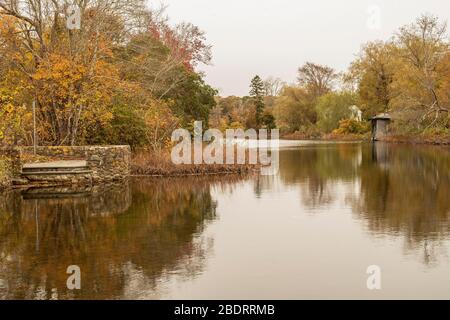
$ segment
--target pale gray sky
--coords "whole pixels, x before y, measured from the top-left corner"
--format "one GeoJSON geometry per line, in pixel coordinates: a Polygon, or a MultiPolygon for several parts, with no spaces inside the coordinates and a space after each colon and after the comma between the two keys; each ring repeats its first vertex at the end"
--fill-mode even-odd
{"type": "Polygon", "coordinates": [[[386,40],[401,26],[412,22],[423,13],[431,13],[437,15],[444,21],[450,21],[450,0],[444,0],[294,0],[164,0],[168,7],[167,11],[172,23],[185,21],[194,23],[206,32],[208,43],[213,45],[213,65],[200,67],[206,74],[206,81],[220,90],[220,95],[244,95],[248,93],[250,80],[256,73],[264,78],[271,76],[279,77],[288,82],[295,81],[297,68],[307,61],[328,65],[340,71],[345,70],[358,52],[363,43],[378,39],[386,40]]]}

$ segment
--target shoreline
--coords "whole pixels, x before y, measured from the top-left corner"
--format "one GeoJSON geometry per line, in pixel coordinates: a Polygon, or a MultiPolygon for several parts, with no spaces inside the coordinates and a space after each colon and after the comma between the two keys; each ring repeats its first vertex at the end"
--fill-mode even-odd
{"type": "Polygon", "coordinates": [[[446,146],[450,146],[450,137],[438,137],[416,136],[398,136],[392,135],[394,136],[390,136],[383,139],[382,142],[393,143],[398,143],[416,145],[427,145],[446,146]]]}
{"type": "MultiPolygon", "coordinates": [[[[259,171],[259,166],[246,164],[234,166],[235,165],[184,165],[178,166],[173,164],[169,159],[167,154],[163,152],[158,154],[154,153],[150,153],[134,152],[132,156],[130,167],[130,173],[126,178],[141,177],[157,177],[161,178],[172,177],[205,176],[249,175],[259,171]]],[[[406,144],[414,146],[423,145],[450,147],[450,137],[405,136],[397,135],[393,135],[377,141],[385,143],[400,144],[406,144]]],[[[331,142],[337,143],[342,142],[372,142],[366,137],[351,135],[344,136],[329,135],[318,138],[304,137],[289,135],[283,135],[279,140],[331,142]]],[[[17,178],[10,174],[8,170],[7,161],[0,159],[0,192],[13,189],[41,187],[41,185],[17,185],[12,182],[17,178]]],[[[51,187],[65,186],[63,184],[56,184],[51,187]]]]}
{"type": "Polygon", "coordinates": [[[254,170],[250,170],[243,172],[224,171],[220,172],[208,172],[206,171],[202,173],[183,173],[175,174],[177,173],[169,174],[132,174],[129,176],[130,178],[149,177],[153,178],[154,177],[159,178],[180,177],[189,177],[210,176],[220,176],[241,175],[250,175],[258,172],[259,170],[255,169],[254,170]]]}
{"type": "Polygon", "coordinates": [[[301,140],[308,141],[341,141],[345,142],[346,141],[370,141],[370,137],[367,135],[348,134],[348,135],[325,134],[319,137],[315,137],[307,136],[302,134],[298,134],[292,133],[294,134],[286,134],[280,137],[280,140],[292,140],[297,141],[301,140]]]}
{"type": "Polygon", "coordinates": [[[132,164],[131,173],[128,177],[175,177],[190,176],[235,175],[245,175],[257,172],[259,171],[259,166],[255,165],[210,165],[206,164],[198,165],[180,165],[179,167],[168,162],[164,163],[160,163],[159,166],[132,164]],[[161,166],[167,166],[170,168],[161,168],[161,166]]]}
{"type": "MultiPolygon", "coordinates": [[[[450,137],[437,137],[415,136],[400,136],[392,135],[394,136],[389,136],[381,140],[377,140],[380,142],[391,143],[399,143],[415,145],[429,145],[446,146],[450,146],[450,137]]],[[[339,136],[329,137],[329,136],[318,138],[295,138],[288,136],[284,136],[279,138],[282,140],[305,141],[320,141],[327,142],[325,141],[336,142],[372,142],[372,140],[366,137],[344,136],[339,136]]]]}

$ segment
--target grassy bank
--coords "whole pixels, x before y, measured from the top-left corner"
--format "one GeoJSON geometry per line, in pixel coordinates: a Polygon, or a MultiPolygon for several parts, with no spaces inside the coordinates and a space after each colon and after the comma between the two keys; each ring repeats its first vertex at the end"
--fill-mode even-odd
{"type": "Polygon", "coordinates": [[[399,143],[419,144],[440,145],[450,145],[450,136],[430,135],[424,134],[419,135],[396,135],[388,136],[382,140],[386,142],[399,143]]]}
{"type": "MultiPolygon", "coordinates": [[[[384,142],[401,143],[419,144],[442,145],[450,145],[450,134],[448,132],[435,132],[431,130],[423,132],[412,132],[404,133],[404,130],[399,130],[393,126],[391,134],[383,139],[384,142]]],[[[297,132],[293,133],[287,134],[281,136],[281,139],[290,140],[316,140],[339,141],[371,141],[371,133],[369,132],[362,134],[340,134],[333,132],[333,133],[317,135],[309,135],[297,132]]]]}
{"type": "Polygon", "coordinates": [[[307,135],[297,132],[288,134],[282,136],[281,139],[288,140],[322,140],[345,141],[359,141],[370,140],[370,134],[336,134],[334,133],[318,135],[307,135]]]}
{"type": "Polygon", "coordinates": [[[237,174],[248,174],[258,170],[258,166],[250,164],[211,164],[213,165],[201,164],[197,165],[195,164],[189,165],[185,164],[177,165],[171,161],[170,152],[169,150],[165,150],[157,152],[142,150],[133,153],[131,164],[131,174],[136,176],[140,175],[155,176],[176,176],[199,175],[237,174]]]}

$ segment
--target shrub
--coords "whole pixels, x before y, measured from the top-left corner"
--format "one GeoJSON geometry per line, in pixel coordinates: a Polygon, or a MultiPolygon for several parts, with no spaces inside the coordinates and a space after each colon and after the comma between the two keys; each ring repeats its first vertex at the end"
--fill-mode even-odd
{"type": "Polygon", "coordinates": [[[367,132],[368,132],[370,127],[368,123],[364,122],[360,122],[354,119],[344,119],[346,120],[341,120],[339,123],[339,128],[334,130],[333,134],[343,135],[348,134],[363,134],[367,132]]]}

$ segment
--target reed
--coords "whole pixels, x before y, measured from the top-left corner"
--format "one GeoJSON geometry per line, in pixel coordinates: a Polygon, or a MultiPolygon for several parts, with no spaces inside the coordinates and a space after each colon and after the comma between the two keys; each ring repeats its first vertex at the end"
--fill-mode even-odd
{"type": "Polygon", "coordinates": [[[178,165],[173,163],[170,156],[170,151],[165,149],[160,151],[146,150],[138,150],[133,153],[131,163],[131,174],[135,176],[138,175],[161,176],[175,176],[198,175],[236,174],[247,174],[258,171],[259,166],[254,164],[182,164],[178,165]]]}

